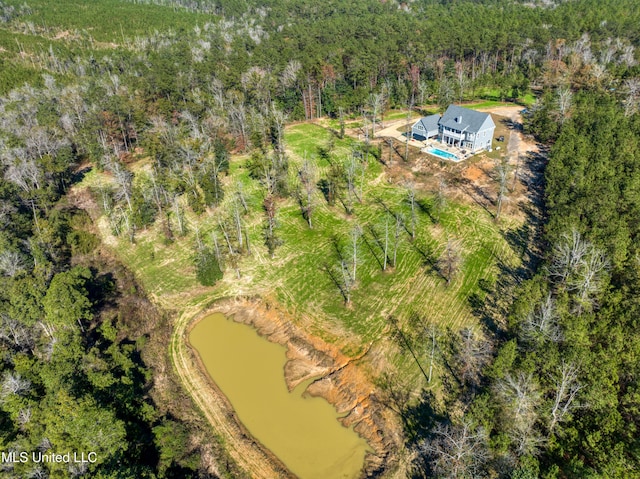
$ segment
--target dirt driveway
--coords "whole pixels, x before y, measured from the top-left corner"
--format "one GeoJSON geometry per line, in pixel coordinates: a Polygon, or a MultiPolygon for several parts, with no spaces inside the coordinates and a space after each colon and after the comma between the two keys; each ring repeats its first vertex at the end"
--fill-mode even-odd
{"type": "MultiPolygon", "coordinates": [[[[521,106],[516,105],[514,106],[502,106],[487,108],[481,108],[477,110],[510,119],[514,128],[510,131],[510,137],[507,144],[510,158],[515,158],[517,154],[524,155],[538,150],[535,142],[526,138],[522,133],[521,126],[522,125],[521,106]]],[[[402,126],[406,125],[406,119],[385,122],[384,127],[376,132],[375,138],[392,138],[404,144],[406,140],[402,126]]],[[[421,149],[427,146],[425,142],[410,139],[409,145],[421,149]]]]}

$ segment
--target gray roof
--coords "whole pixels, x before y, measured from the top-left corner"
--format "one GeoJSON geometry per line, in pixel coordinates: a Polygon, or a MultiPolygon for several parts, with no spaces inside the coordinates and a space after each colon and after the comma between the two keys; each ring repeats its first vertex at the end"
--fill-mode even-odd
{"type": "Polygon", "coordinates": [[[454,105],[450,105],[445,112],[440,120],[440,124],[448,128],[475,133],[484,128],[495,126],[490,114],[481,112],[454,105]]]}
{"type": "Polygon", "coordinates": [[[447,128],[460,131],[464,131],[468,129],[469,125],[464,122],[460,123],[453,119],[449,119],[449,120],[440,122],[441,125],[447,128]]]}
{"type": "Polygon", "coordinates": [[[434,114],[429,116],[421,118],[420,120],[425,128],[426,131],[437,131],[438,129],[438,123],[440,119],[440,115],[436,114],[434,114]]]}
{"type": "Polygon", "coordinates": [[[422,124],[426,132],[433,131],[438,131],[438,123],[441,117],[437,113],[429,116],[421,118],[414,123],[413,128],[418,124],[422,124]]]}

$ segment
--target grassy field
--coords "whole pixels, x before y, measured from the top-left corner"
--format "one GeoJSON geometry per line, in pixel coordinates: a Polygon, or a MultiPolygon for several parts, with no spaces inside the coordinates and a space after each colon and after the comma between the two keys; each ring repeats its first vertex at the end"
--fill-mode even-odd
{"type": "MultiPolygon", "coordinates": [[[[129,39],[135,36],[145,36],[155,32],[188,30],[192,30],[195,25],[211,21],[211,16],[150,4],[141,5],[119,0],[82,1],[74,0],[58,0],[54,2],[46,0],[31,0],[27,2],[33,13],[20,18],[24,21],[31,22],[39,27],[46,28],[52,25],[56,25],[56,31],[65,31],[76,34],[89,34],[95,41],[122,43],[125,37],[129,39]]],[[[4,3],[18,6],[25,3],[21,0],[9,0],[4,3]]]]}
{"type": "MultiPolygon", "coordinates": [[[[488,103],[487,107],[496,106],[503,103],[502,101],[503,97],[499,88],[497,87],[489,88],[491,87],[484,87],[475,91],[475,97],[482,98],[488,103]]],[[[535,101],[535,96],[531,92],[527,92],[516,99],[515,103],[525,106],[531,106],[535,101]]],[[[508,93],[510,96],[513,92],[509,90],[508,93]]]]}
{"type": "MultiPolygon", "coordinates": [[[[264,217],[261,207],[263,195],[261,186],[247,174],[244,157],[233,158],[227,195],[222,206],[197,218],[189,217],[189,233],[170,244],[164,244],[159,230],[153,229],[139,233],[133,246],[124,238],[112,238],[106,221],[100,221],[102,232],[128,266],[135,271],[145,287],[159,302],[176,309],[206,295],[212,298],[238,295],[259,296],[275,301],[326,340],[341,344],[348,354],[358,354],[366,344],[388,339],[392,332],[388,318],[393,315],[406,330],[411,318],[419,316],[424,325],[433,323],[455,329],[477,325],[477,319],[472,315],[470,301],[472,295],[481,294],[479,282],[493,283],[497,272],[496,261],[516,264],[518,260],[489,214],[481,208],[449,201],[440,214],[434,214],[433,197],[429,192],[418,192],[419,205],[416,217],[416,240],[410,240],[411,212],[405,187],[389,182],[383,166],[370,156],[362,187],[362,202],[355,202],[353,215],[347,215],[341,204],[329,206],[319,192],[315,193],[314,229],[309,229],[294,198],[279,200],[278,233],[283,242],[271,259],[263,245],[264,217]],[[224,217],[231,208],[233,186],[242,183],[250,209],[243,219],[249,231],[251,254],[243,257],[239,265],[239,276],[228,267],[224,279],[211,289],[198,285],[193,267],[197,237],[208,245],[218,217],[224,217]],[[339,270],[339,254],[350,257],[349,240],[351,232],[357,224],[364,232],[358,243],[357,283],[352,291],[351,304],[346,305],[338,286],[326,269],[339,270]],[[444,251],[448,238],[460,240],[463,259],[459,272],[448,286],[437,266],[437,261],[444,251]],[[404,217],[397,248],[397,265],[382,271],[384,233],[387,223],[389,230],[389,257],[394,249],[395,213],[404,217]]],[[[303,123],[287,127],[286,134],[292,179],[303,159],[316,161],[320,176],[327,166],[317,161],[317,147],[333,142],[333,162],[346,157],[351,150],[354,139],[338,140],[326,129],[317,125],[303,123]]],[[[402,354],[389,359],[400,368],[418,369],[402,354]]],[[[104,180],[99,173],[91,173],[83,182],[88,186],[104,180]]]]}

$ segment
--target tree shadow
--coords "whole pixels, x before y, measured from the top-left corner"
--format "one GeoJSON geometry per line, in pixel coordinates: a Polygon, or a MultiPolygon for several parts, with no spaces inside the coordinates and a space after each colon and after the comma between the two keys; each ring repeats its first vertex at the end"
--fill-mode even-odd
{"type": "Polygon", "coordinates": [[[419,210],[428,216],[430,220],[433,224],[437,224],[438,221],[434,214],[434,207],[433,203],[428,201],[425,199],[417,199],[416,204],[419,210]]]}
{"type": "Polygon", "coordinates": [[[117,288],[115,276],[112,272],[100,273],[96,267],[89,267],[92,274],[92,280],[87,282],[86,286],[89,297],[95,311],[98,311],[107,306],[113,307],[117,306],[117,302],[121,295],[117,288]]]}
{"type": "Polygon", "coordinates": [[[391,410],[400,418],[407,440],[407,446],[417,445],[429,432],[436,424],[446,420],[446,417],[438,413],[435,408],[436,400],[435,395],[429,390],[423,388],[417,401],[411,389],[400,376],[384,373],[378,381],[378,386],[381,393],[373,398],[378,403],[391,410]]]}
{"type": "Polygon", "coordinates": [[[416,241],[410,244],[415,250],[423,259],[423,264],[429,267],[441,278],[446,281],[446,277],[443,273],[438,263],[438,259],[428,245],[426,245],[421,248],[416,241]]]}
{"type": "Polygon", "coordinates": [[[379,258],[378,254],[371,243],[369,241],[366,234],[363,234],[361,237],[367,247],[372,255],[375,259],[381,270],[384,266],[382,260],[379,258]]]}
{"type": "MultiPolygon", "coordinates": [[[[346,288],[342,279],[332,266],[328,262],[324,262],[319,268],[319,270],[327,274],[332,283],[337,287],[346,303],[349,301],[349,293],[346,288]]],[[[332,246],[340,264],[344,264],[346,262],[338,237],[334,235],[331,239],[332,246]]]]}
{"type": "MultiPolygon", "coordinates": [[[[383,261],[385,256],[385,249],[384,244],[382,238],[378,234],[373,225],[369,224],[367,228],[377,246],[382,254],[382,261],[376,257],[380,265],[381,269],[384,269],[383,261]]],[[[390,259],[387,254],[386,261],[388,265],[390,263],[390,259]]],[[[372,253],[374,248],[371,248],[372,253]]]]}
{"type": "Polygon", "coordinates": [[[503,322],[499,322],[496,318],[506,318],[509,314],[517,286],[532,275],[528,267],[521,265],[514,266],[509,264],[502,258],[495,253],[491,253],[498,270],[497,279],[492,282],[485,278],[480,279],[478,283],[480,291],[470,294],[467,300],[472,309],[472,313],[478,318],[485,329],[494,339],[504,339],[508,337],[507,325],[503,322]]]}
{"type": "Polygon", "coordinates": [[[348,302],[348,295],[346,291],[342,282],[339,277],[336,273],[334,269],[327,263],[323,263],[320,267],[320,271],[325,272],[329,277],[333,284],[337,287],[341,294],[345,302],[348,302]]]}
{"type": "Polygon", "coordinates": [[[408,406],[405,410],[403,416],[403,424],[410,441],[414,442],[428,435],[435,425],[447,420],[446,416],[440,414],[435,410],[434,405],[436,401],[434,394],[431,390],[422,389],[419,400],[415,403],[408,406]]]}
{"type": "Polygon", "coordinates": [[[488,208],[493,205],[493,200],[484,190],[467,179],[463,178],[458,181],[453,182],[453,186],[458,188],[462,192],[468,196],[475,203],[488,213],[493,218],[495,218],[495,213],[488,208]]]}
{"type": "Polygon", "coordinates": [[[81,182],[89,172],[91,172],[93,168],[92,166],[89,166],[82,168],[75,171],[71,174],[70,179],[70,183],[73,185],[81,182]]]}

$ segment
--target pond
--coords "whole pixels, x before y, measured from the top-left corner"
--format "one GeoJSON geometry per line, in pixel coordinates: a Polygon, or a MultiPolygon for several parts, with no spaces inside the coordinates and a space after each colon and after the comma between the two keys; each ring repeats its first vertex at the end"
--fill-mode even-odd
{"type": "Polygon", "coordinates": [[[189,334],[190,343],[199,355],[209,375],[229,400],[242,423],[258,441],[271,451],[295,474],[304,479],[357,478],[362,468],[365,454],[368,450],[367,443],[352,430],[344,427],[338,421],[338,413],[325,399],[306,396],[304,390],[307,384],[300,384],[291,394],[287,388],[284,377],[284,368],[286,361],[285,348],[260,337],[252,327],[229,320],[221,314],[212,314],[199,321],[189,334]]]}

